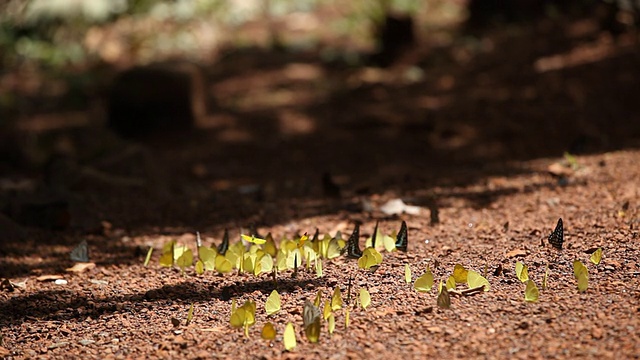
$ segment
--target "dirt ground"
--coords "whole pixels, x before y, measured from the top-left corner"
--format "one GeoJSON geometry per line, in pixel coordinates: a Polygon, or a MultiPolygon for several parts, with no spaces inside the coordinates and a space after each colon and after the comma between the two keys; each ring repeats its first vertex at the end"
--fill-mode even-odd
{"type": "MultiPolygon", "coordinates": [[[[46,230],[56,222],[22,225],[3,217],[0,275],[17,286],[3,285],[0,294],[1,355],[5,358],[279,358],[368,359],[480,358],[511,359],[640,358],[640,267],[639,260],[640,132],[640,52],[631,38],[613,39],[593,31],[587,22],[574,22],[561,28],[545,27],[487,35],[479,43],[423,48],[416,62],[386,70],[348,68],[320,64],[310,55],[237,53],[224,59],[209,71],[210,124],[192,133],[163,135],[135,148],[140,155],[108,165],[77,155],[77,165],[145,182],[122,182],[78,176],[72,183],[67,173],[59,174],[64,188],[53,191],[50,178],[29,171],[7,175],[2,189],[4,198],[63,198],[63,230],[46,230]],[[282,298],[282,311],[267,318],[263,304],[275,286],[270,275],[196,273],[158,265],[161,248],[171,237],[195,247],[195,231],[201,232],[205,245],[219,244],[226,227],[237,240],[239,231],[254,224],[262,235],[271,232],[276,238],[309,232],[350,234],[356,222],[361,223],[361,248],[378,220],[383,233],[397,232],[403,219],[409,226],[409,252],[383,253],[384,259],[376,273],[359,269],[355,261],[344,257],[324,262],[324,276],[302,270],[296,279],[286,272],[279,275],[277,288],[282,298]],[[448,278],[457,263],[487,276],[491,290],[471,296],[452,296],[450,310],[436,306],[437,290],[419,294],[404,279],[404,266],[409,263],[415,279],[430,266],[437,282],[448,278]],[[345,309],[336,311],[336,331],[330,335],[324,323],[319,344],[309,343],[302,330],[303,302],[322,290],[325,300],[338,285],[345,299],[351,277],[350,325],[345,328],[345,309]],[[229,324],[232,300],[257,303],[256,320],[247,337],[229,324]],[[515,275],[515,261],[523,261],[540,288],[548,265],[548,285],[535,303],[524,302],[524,286],[515,275]],[[69,272],[71,248],[86,239],[95,267],[79,273],[69,272]],[[379,206],[396,197],[421,208],[419,214],[385,215],[379,206]],[[560,217],[564,222],[565,249],[558,253],[545,241],[560,217]],[[578,293],[572,261],[581,260],[589,270],[589,287],[578,293]],[[290,321],[295,327],[298,347],[286,352],[282,341],[285,325],[290,321]],[[366,311],[354,306],[359,288],[368,288],[372,301],[366,311]],[[276,340],[263,340],[259,332],[268,320],[277,328],[276,340]],[[589,261],[589,250],[603,248],[603,261],[597,266],[589,261]],[[67,283],[36,280],[43,275],[60,275],[67,283]],[[156,249],[147,268],[143,264],[148,247],[156,249]],[[185,324],[190,304],[194,306],[192,322],[185,324]],[[140,170],[150,162],[153,174],[140,170]],[[326,173],[334,186],[322,182],[326,173]],[[562,157],[567,150],[576,157],[562,157]]],[[[85,129],[64,132],[63,139],[87,155],[85,129]]],[[[119,151],[132,144],[122,143],[107,150],[119,151]]],[[[91,147],[107,138],[92,136],[91,147]]]]}

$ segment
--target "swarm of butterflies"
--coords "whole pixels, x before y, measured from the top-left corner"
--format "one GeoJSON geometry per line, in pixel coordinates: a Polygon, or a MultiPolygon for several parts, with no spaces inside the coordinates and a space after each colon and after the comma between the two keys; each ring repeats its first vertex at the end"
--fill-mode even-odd
{"type": "MultiPolygon", "coordinates": [[[[308,270],[314,269],[321,278],[323,260],[330,260],[345,254],[349,258],[358,259],[358,264],[361,268],[375,271],[383,261],[381,251],[385,250],[389,252],[400,250],[406,252],[408,244],[407,225],[403,220],[399,233],[390,236],[380,233],[377,223],[373,234],[366,242],[366,247],[364,251],[360,249],[359,242],[360,232],[358,224],[346,242],[339,231],[334,238],[327,234],[321,238],[318,229],[311,238],[306,234],[289,239],[282,239],[277,247],[272,235],[268,234],[263,238],[258,236],[241,234],[241,241],[230,244],[228,231],[225,231],[222,242],[218,247],[203,246],[198,233],[196,240],[196,255],[186,244],[178,244],[174,239],[164,245],[159,262],[161,266],[170,267],[176,265],[184,271],[188,267],[192,266],[195,259],[195,272],[202,275],[205,271],[216,271],[220,273],[226,273],[236,270],[240,273],[250,273],[257,276],[263,273],[276,273],[288,270],[293,270],[292,276],[297,276],[298,269],[304,266],[308,270]]],[[[147,266],[152,252],[152,247],[148,253],[145,262],[147,266]]]]}
{"type": "MultiPolygon", "coordinates": [[[[377,222],[373,233],[365,242],[365,249],[361,250],[359,243],[360,231],[358,223],[349,238],[345,241],[339,231],[334,237],[325,234],[321,239],[318,229],[311,238],[306,234],[289,239],[281,239],[279,249],[270,233],[263,238],[257,235],[241,235],[242,240],[230,245],[229,234],[225,229],[222,243],[216,247],[209,247],[202,244],[199,233],[196,238],[197,252],[195,257],[190,247],[172,240],[165,244],[159,261],[161,266],[170,267],[178,265],[183,271],[195,263],[196,274],[202,274],[206,271],[215,271],[225,274],[234,270],[253,274],[272,273],[275,281],[278,271],[294,270],[292,276],[297,276],[298,267],[305,266],[308,271],[314,267],[318,277],[322,277],[322,262],[344,255],[348,258],[357,260],[358,268],[374,271],[381,265],[383,257],[381,252],[408,251],[408,226],[404,220],[397,234],[387,235],[380,233],[377,222]]],[[[336,312],[343,308],[340,288],[336,287],[332,297],[323,304],[321,290],[317,295],[314,302],[306,301],[303,310],[304,330],[309,342],[318,342],[322,326],[321,318],[326,320],[330,335],[335,329],[336,312]]],[[[447,309],[451,306],[450,294],[461,296],[489,291],[490,285],[487,279],[475,271],[466,269],[461,264],[456,264],[452,273],[444,284],[441,280],[438,289],[437,306],[447,309]],[[468,289],[458,290],[458,284],[468,284],[468,289]]],[[[249,328],[255,324],[256,303],[250,300],[238,307],[233,299],[230,323],[233,327],[244,329],[245,335],[249,335],[249,328]]],[[[515,276],[525,284],[524,300],[528,302],[538,302],[539,289],[529,274],[528,266],[518,260],[515,265],[515,276]]],[[[588,269],[581,261],[575,260],[572,265],[580,293],[588,289],[588,269]]],[[[563,222],[561,217],[546,241],[559,252],[563,249],[564,239],[563,222]]],[[[419,292],[430,292],[434,285],[434,274],[428,269],[414,281],[414,289],[419,292]]],[[[75,247],[70,254],[71,260],[78,262],[88,262],[90,257],[86,240],[75,247]]],[[[285,349],[290,350],[296,347],[296,332],[293,324],[287,323],[283,335],[285,349]]],[[[264,304],[268,316],[280,311],[280,295],[274,290],[264,304]]],[[[368,289],[361,288],[357,301],[364,310],[372,302],[368,289]]],[[[260,332],[263,339],[274,339],[276,335],[275,325],[268,321],[260,332]]],[[[602,248],[591,251],[590,261],[597,266],[602,258],[602,248]]],[[[413,281],[409,264],[405,264],[405,279],[408,284],[413,281]]],[[[343,311],[345,327],[349,325],[349,312],[345,307],[343,311]]],[[[547,288],[548,264],[542,282],[542,289],[547,288]]],[[[145,267],[149,262],[154,248],[150,248],[145,261],[145,267]]],[[[349,282],[349,294],[352,289],[349,282]]]]}
{"type": "MultiPolygon", "coordinates": [[[[329,299],[324,300],[322,290],[319,290],[313,302],[306,300],[303,309],[303,327],[306,338],[312,343],[319,342],[324,322],[326,322],[328,334],[333,334],[336,328],[336,317],[342,312],[345,329],[349,326],[349,308],[344,306],[340,289],[338,285],[329,299]]],[[[250,300],[245,301],[243,305],[238,307],[233,298],[230,319],[231,327],[244,329],[245,336],[249,337],[249,330],[256,322],[256,303],[250,300]]],[[[274,289],[265,301],[265,310],[268,317],[277,313],[281,310],[281,300],[278,291],[274,289]]],[[[285,349],[290,351],[297,346],[295,325],[289,321],[285,327],[282,339],[285,349]]],[[[277,333],[276,326],[268,320],[261,329],[261,337],[266,340],[275,340],[277,333]]],[[[361,306],[365,311],[371,302],[371,297],[367,289],[361,287],[356,305],[361,306]]],[[[349,288],[349,295],[351,288],[351,282],[349,288]]]]}

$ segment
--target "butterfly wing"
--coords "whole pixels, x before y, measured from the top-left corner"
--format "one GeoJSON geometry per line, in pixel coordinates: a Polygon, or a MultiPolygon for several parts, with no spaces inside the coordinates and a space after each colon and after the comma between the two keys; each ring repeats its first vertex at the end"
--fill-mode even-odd
{"type": "Polygon", "coordinates": [[[305,333],[310,342],[314,343],[318,341],[320,333],[321,327],[321,310],[312,303],[307,300],[305,303],[303,313],[303,318],[305,333]]]}
{"type": "Polygon", "coordinates": [[[396,240],[396,245],[395,243],[396,248],[402,251],[407,252],[408,240],[408,235],[407,226],[405,221],[403,221],[401,227],[400,231],[398,233],[396,240]]]}
{"type": "Polygon", "coordinates": [[[564,242],[563,233],[563,222],[561,217],[558,221],[558,222],[554,231],[550,234],[548,238],[548,242],[555,248],[559,250],[562,250],[563,242],[564,242]]]}
{"type": "Polygon", "coordinates": [[[375,249],[376,245],[377,236],[378,230],[378,226],[379,222],[377,220],[376,223],[372,237],[371,243],[371,247],[375,249]]]}
{"type": "Polygon", "coordinates": [[[81,242],[71,251],[70,256],[71,260],[77,262],[89,262],[88,245],[86,240],[84,240],[81,242]]]}
{"type": "Polygon", "coordinates": [[[218,246],[218,253],[222,255],[225,255],[229,247],[229,236],[228,229],[225,229],[224,236],[223,234],[223,239],[222,243],[218,246]]]}
{"type": "Polygon", "coordinates": [[[359,246],[359,224],[356,224],[356,226],[348,241],[347,246],[347,257],[355,259],[359,259],[363,253],[359,246]]]}

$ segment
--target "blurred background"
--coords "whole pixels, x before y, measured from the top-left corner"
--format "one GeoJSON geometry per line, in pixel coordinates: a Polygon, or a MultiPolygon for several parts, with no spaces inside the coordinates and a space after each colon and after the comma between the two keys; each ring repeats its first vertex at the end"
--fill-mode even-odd
{"type": "Polygon", "coordinates": [[[517,161],[634,148],[640,144],[640,54],[638,46],[639,1],[481,0],[299,0],[7,0],[0,4],[0,209],[7,219],[22,226],[87,231],[104,226],[104,221],[132,229],[162,225],[210,226],[230,222],[275,223],[291,218],[350,209],[354,196],[393,195],[431,202],[430,187],[471,184],[496,173],[515,174],[526,170],[517,161]]]}

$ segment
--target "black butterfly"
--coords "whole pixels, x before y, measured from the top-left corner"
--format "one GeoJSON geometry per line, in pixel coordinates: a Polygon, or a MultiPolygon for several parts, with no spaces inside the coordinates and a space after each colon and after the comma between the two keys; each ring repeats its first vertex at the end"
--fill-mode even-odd
{"type": "Polygon", "coordinates": [[[348,240],[346,248],[347,248],[347,257],[355,259],[359,259],[363,253],[359,246],[359,224],[357,224],[353,232],[348,240]]]}
{"type": "Polygon", "coordinates": [[[71,251],[70,256],[71,260],[77,262],[89,262],[89,260],[88,245],[86,240],[84,240],[81,242],[71,251]]]}
{"type": "Polygon", "coordinates": [[[228,229],[225,229],[224,236],[223,234],[223,239],[222,243],[218,246],[218,253],[222,255],[225,255],[229,247],[229,238],[228,229]]]}
{"type": "Polygon", "coordinates": [[[371,247],[375,249],[376,242],[377,238],[378,228],[378,221],[376,221],[376,223],[372,237],[371,243],[371,247]]]}
{"type": "Polygon", "coordinates": [[[563,242],[564,242],[563,233],[563,222],[561,217],[558,221],[558,222],[554,231],[550,234],[548,238],[548,242],[555,248],[559,250],[562,250],[563,242]]]}
{"type": "Polygon", "coordinates": [[[408,240],[408,235],[407,226],[405,221],[403,221],[401,227],[400,231],[399,231],[397,236],[395,245],[396,249],[406,252],[407,252],[408,240]]]}

